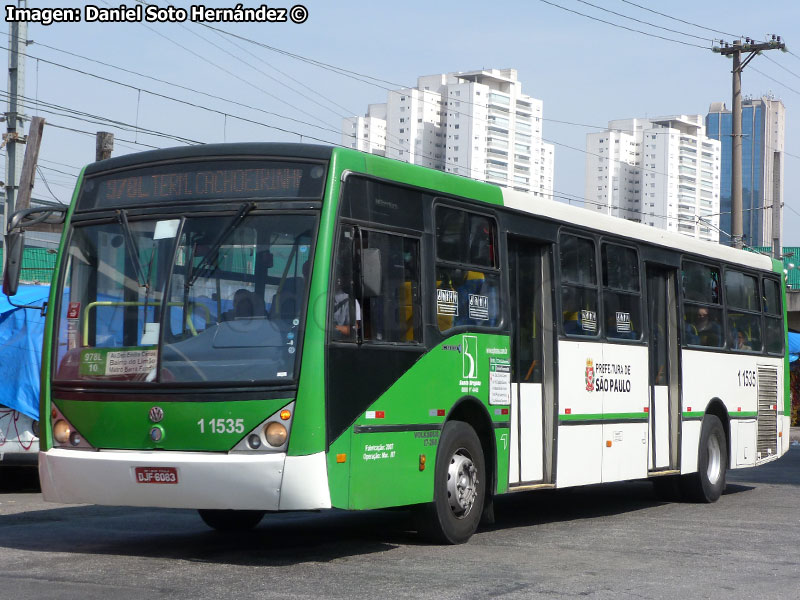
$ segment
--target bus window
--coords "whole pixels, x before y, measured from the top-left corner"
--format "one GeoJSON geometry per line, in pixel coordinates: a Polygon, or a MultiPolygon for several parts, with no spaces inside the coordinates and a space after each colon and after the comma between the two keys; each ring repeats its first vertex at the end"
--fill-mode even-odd
{"type": "Polygon", "coordinates": [[[495,223],[490,217],[475,214],[442,206],[438,206],[436,210],[436,251],[438,260],[489,268],[496,267],[495,236],[495,223]]]}
{"type": "Polygon", "coordinates": [[[355,230],[354,226],[344,225],[341,230],[335,264],[333,282],[333,305],[331,313],[330,331],[332,339],[338,341],[355,342],[357,329],[361,321],[360,303],[357,302],[355,295],[354,271],[353,267],[355,230]]]}
{"type": "Polygon", "coordinates": [[[598,320],[598,293],[594,241],[567,234],[563,234],[560,239],[560,257],[562,282],[561,291],[562,326],[565,334],[580,336],[597,336],[599,332],[598,320]]]}
{"type": "Polygon", "coordinates": [[[762,347],[761,330],[761,314],[757,278],[728,268],[725,273],[725,290],[727,306],[727,320],[729,340],[729,344],[732,349],[740,351],[761,351],[762,347]]]}
{"type": "Polygon", "coordinates": [[[725,342],[723,331],[723,323],[721,303],[720,276],[718,268],[702,264],[686,261],[683,265],[682,275],[684,302],[684,340],[686,344],[691,345],[711,347],[722,347],[725,342]]]}
{"type": "Polygon", "coordinates": [[[438,205],[436,209],[436,295],[437,319],[440,332],[461,326],[483,326],[494,327],[501,321],[499,294],[500,288],[500,275],[496,265],[496,223],[491,217],[438,205]]]}
{"type": "Polygon", "coordinates": [[[617,339],[640,340],[643,328],[641,310],[640,282],[638,256],[636,250],[612,244],[604,244],[602,248],[602,266],[604,311],[606,323],[606,337],[617,339]]]}
{"type": "Polygon", "coordinates": [[[765,348],[768,353],[782,355],[784,348],[784,336],[783,317],[781,305],[780,285],[778,281],[771,279],[763,279],[763,288],[764,336],[765,348]]]}
{"type": "Polygon", "coordinates": [[[373,249],[378,251],[382,273],[380,294],[372,296],[363,295],[363,340],[377,342],[421,342],[421,310],[419,302],[419,241],[413,238],[373,231],[361,231],[362,242],[360,250],[373,249]]]}
{"type": "Polygon", "coordinates": [[[334,279],[334,294],[330,328],[332,340],[354,342],[358,340],[358,328],[363,342],[417,343],[421,341],[421,311],[419,295],[419,241],[413,238],[380,232],[357,229],[346,224],[342,229],[336,260],[334,279]],[[377,257],[381,268],[381,287],[379,295],[367,295],[360,285],[360,257],[371,249],[377,257]]]}

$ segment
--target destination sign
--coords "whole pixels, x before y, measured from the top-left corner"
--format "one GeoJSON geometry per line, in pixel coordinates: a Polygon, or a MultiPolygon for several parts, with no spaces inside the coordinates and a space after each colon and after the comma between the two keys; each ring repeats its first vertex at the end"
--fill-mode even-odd
{"type": "Polygon", "coordinates": [[[104,176],[86,178],[77,205],[78,210],[181,201],[243,199],[270,199],[321,198],[324,182],[324,167],[317,164],[278,162],[246,161],[236,160],[159,166],[125,171],[104,176]]]}

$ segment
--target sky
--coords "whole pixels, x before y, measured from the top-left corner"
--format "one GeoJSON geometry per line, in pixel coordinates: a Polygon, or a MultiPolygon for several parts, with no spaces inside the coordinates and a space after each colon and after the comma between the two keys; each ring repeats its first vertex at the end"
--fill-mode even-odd
{"type": "MultiPolygon", "coordinates": [[[[681,114],[706,114],[712,101],[731,103],[731,60],[711,52],[712,39],[734,40],[733,35],[763,40],[770,34],[781,35],[791,53],[774,50],[754,58],[742,75],[743,95],[772,94],[786,106],[786,157],[784,179],[784,246],[800,246],[800,1],[776,0],[758,7],[750,0],[669,1],[639,0],[525,0],[482,3],[473,0],[382,2],[355,0],[302,0],[308,14],[304,23],[215,23],[163,22],[29,24],[26,69],[27,114],[46,118],[34,197],[69,201],[79,168],[95,159],[95,131],[115,133],[114,155],[197,142],[280,141],[339,144],[342,117],[365,114],[368,103],[386,102],[387,90],[414,85],[419,75],[494,68],[516,68],[525,93],[544,101],[543,137],[555,145],[555,192],[583,198],[586,136],[614,119],[681,114]],[[641,33],[612,26],[599,19],[645,32],[641,33]]],[[[28,0],[29,8],[83,8],[83,2],[28,0]]],[[[205,7],[235,8],[237,1],[211,1],[205,7]]],[[[278,0],[269,7],[290,9],[294,4],[278,0]]],[[[99,0],[97,7],[119,7],[119,3],[99,0]]],[[[187,9],[193,3],[177,0],[170,5],[187,9]]],[[[243,0],[244,7],[259,7],[261,2],[243,0]]],[[[169,7],[167,0],[153,0],[149,3],[169,7]]]]}

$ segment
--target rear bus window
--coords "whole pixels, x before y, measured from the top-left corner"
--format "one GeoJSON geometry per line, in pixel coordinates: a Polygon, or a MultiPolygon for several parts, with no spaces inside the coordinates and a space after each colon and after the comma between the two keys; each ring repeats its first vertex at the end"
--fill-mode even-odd
{"type": "Polygon", "coordinates": [[[764,337],[766,351],[771,354],[783,355],[785,336],[783,322],[783,314],[781,302],[781,298],[780,283],[773,279],[763,279],[763,286],[764,337]]]}
{"type": "Polygon", "coordinates": [[[728,342],[731,349],[738,351],[745,351],[760,352],[762,348],[761,319],[761,313],[757,277],[746,274],[736,270],[728,269],[725,274],[725,291],[727,303],[727,330],[729,338],[728,342]]]}

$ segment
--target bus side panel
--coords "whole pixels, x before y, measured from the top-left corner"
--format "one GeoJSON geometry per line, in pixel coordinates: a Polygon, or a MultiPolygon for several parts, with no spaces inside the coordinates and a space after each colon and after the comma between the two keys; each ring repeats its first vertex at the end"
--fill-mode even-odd
{"type": "Polygon", "coordinates": [[[556,483],[558,487],[598,483],[602,481],[603,451],[602,441],[603,435],[602,417],[604,393],[601,388],[595,386],[596,375],[595,366],[603,363],[603,344],[595,342],[562,341],[558,345],[558,425],[556,483]]]}
{"type": "Polygon", "coordinates": [[[648,462],[648,416],[649,406],[648,367],[648,349],[640,345],[605,343],[603,347],[603,363],[594,367],[595,387],[603,389],[603,455],[602,482],[608,482],[643,478],[647,476],[648,462]]]}
{"type": "Polygon", "coordinates": [[[327,456],[327,465],[329,489],[332,507],[343,509],[349,508],[350,469],[353,461],[351,450],[352,438],[353,438],[352,429],[348,429],[330,445],[327,456]]]}
{"type": "Polygon", "coordinates": [[[760,461],[771,459],[783,453],[787,434],[785,430],[782,400],[784,387],[783,359],[747,354],[719,353],[707,351],[683,350],[682,411],[684,422],[682,433],[682,457],[681,472],[689,473],[697,470],[697,448],[702,420],[709,404],[715,399],[722,400],[731,422],[730,457],[730,467],[752,466],[760,461]],[[763,437],[774,440],[774,447],[761,449],[761,457],[758,446],[759,428],[763,437]],[[759,407],[759,382],[762,377],[762,401],[759,407]],[[774,387],[765,380],[773,377],[774,387]],[[754,459],[747,456],[750,452],[754,454],[754,459]],[[775,395],[770,401],[770,394],[775,395]]]}
{"type": "Polygon", "coordinates": [[[325,192],[310,284],[309,299],[295,412],[296,423],[303,423],[293,433],[289,442],[288,455],[308,455],[326,450],[325,417],[325,347],[326,335],[328,286],[334,230],[342,171],[348,169],[364,169],[364,156],[357,153],[341,153],[333,152],[325,192]]]}
{"type": "MultiPolygon", "coordinates": [[[[510,373],[505,369],[509,364],[509,341],[507,336],[467,333],[451,337],[427,353],[405,373],[358,418],[353,428],[350,462],[350,485],[349,508],[364,509],[432,502],[437,447],[442,428],[454,409],[458,410],[459,401],[480,402],[478,410],[486,430],[493,431],[485,442],[496,447],[496,462],[491,466],[497,474],[496,492],[505,492],[508,484],[510,373]]],[[[485,454],[488,461],[495,448],[486,448],[485,454]]],[[[346,433],[332,447],[342,448],[339,443],[346,433]]]]}

